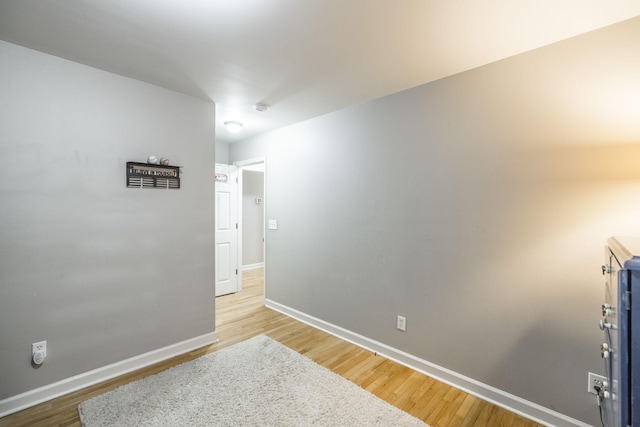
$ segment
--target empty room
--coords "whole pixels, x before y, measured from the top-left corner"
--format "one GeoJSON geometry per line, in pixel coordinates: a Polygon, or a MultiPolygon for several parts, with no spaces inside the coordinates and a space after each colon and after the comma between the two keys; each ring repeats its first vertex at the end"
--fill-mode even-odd
{"type": "Polygon", "coordinates": [[[640,184],[640,3],[629,1],[589,1],[276,0],[139,0],[2,0],[0,8],[0,425],[252,425],[621,426],[640,424],[640,374],[625,347],[640,349],[640,314],[634,316],[635,248],[640,244],[640,184]]]}

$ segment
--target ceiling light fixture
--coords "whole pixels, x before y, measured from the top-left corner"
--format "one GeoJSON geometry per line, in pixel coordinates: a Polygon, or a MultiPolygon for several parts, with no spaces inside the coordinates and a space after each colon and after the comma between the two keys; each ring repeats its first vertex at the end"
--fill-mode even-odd
{"type": "Polygon", "coordinates": [[[264,103],[258,103],[256,104],[255,105],[255,109],[260,112],[266,112],[268,109],[269,107],[270,106],[264,103]]]}
{"type": "Polygon", "coordinates": [[[225,121],[224,124],[226,128],[229,132],[236,133],[240,131],[242,129],[243,125],[241,122],[237,121],[225,121]]]}

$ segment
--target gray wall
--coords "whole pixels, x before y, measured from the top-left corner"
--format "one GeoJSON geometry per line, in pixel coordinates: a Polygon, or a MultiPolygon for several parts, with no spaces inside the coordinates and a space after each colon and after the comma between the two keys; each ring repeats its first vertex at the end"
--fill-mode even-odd
{"type": "Polygon", "coordinates": [[[640,235],[640,133],[637,104],[623,103],[640,85],[640,19],[636,19],[432,83],[279,130],[231,146],[231,162],[267,155],[267,219],[278,219],[278,231],[267,231],[267,298],[391,346],[543,406],[594,425],[599,423],[594,396],[586,393],[587,371],[601,373],[599,315],[604,282],[600,272],[606,239],[613,234],[640,235]],[[407,333],[394,329],[397,314],[407,316],[407,333]]]}
{"type": "Polygon", "coordinates": [[[215,157],[217,163],[225,164],[229,164],[229,143],[218,141],[216,141],[215,146],[215,157]]]}
{"type": "Polygon", "coordinates": [[[242,213],[242,266],[264,263],[264,247],[263,243],[264,225],[264,172],[243,170],[242,183],[243,188],[242,213]],[[259,204],[254,203],[256,198],[261,198],[263,203],[259,204]]]}
{"type": "Polygon", "coordinates": [[[0,399],[11,396],[159,348],[214,331],[214,133],[215,105],[207,102],[0,41],[0,231],[0,399]],[[127,161],[145,161],[148,155],[168,156],[174,165],[182,165],[182,188],[178,190],[138,190],[125,188],[125,165],[127,161]],[[48,360],[37,370],[30,365],[31,342],[48,340],[48,360]]]}

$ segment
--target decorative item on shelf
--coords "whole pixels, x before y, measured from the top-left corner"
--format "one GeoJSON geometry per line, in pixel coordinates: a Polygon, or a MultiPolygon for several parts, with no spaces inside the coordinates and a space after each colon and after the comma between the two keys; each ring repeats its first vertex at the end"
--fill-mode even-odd
{"type": "Polygon", "coordinates": [[[180,166],[169,166],[169,159],[162,157],[159,161],[156,156],[151,156],[147,159],[147,163],[127,162],[126,166],[127,188],[151,188],[176,189],[180,188],[180,166]],[[155,164],[151,162],[155,160],[155,164]]]}
{"type": "Polygon", "coordinates": [[[218,183],[228,183],[229,176],[225,173],[215,173],[215,182],[218,183]]]}

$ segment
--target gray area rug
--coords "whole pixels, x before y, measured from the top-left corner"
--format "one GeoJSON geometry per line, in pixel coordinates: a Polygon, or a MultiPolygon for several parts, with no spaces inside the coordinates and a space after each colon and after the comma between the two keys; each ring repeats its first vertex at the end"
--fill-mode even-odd
{"type": "Polygon", "coordinates": [[[121,387],[81,403],[78,408],[82,425],[86,427],[110,426],[334,426],[427,426],[423,422],[398,409],[336,374],[270,338],[261,335],[121,387]]]}

